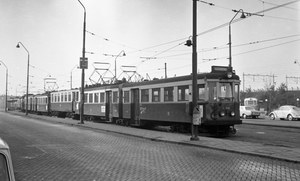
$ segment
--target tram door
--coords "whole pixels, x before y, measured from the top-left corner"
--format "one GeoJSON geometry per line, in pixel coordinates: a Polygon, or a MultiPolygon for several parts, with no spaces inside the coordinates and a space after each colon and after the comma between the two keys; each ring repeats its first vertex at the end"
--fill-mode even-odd
{"type": "Polygon", "coordinates": [[[132,89],[131,92],[131,124],[139,124],[140,109],[139,106],[139,89],[132,89]]]}
{"type": "Polygon", "coordinates": [[[108,122],[112,122],[113,115],[112,114],[112,91],[106,91],[106,98],[105,111],[106,119],[108,122]]]}

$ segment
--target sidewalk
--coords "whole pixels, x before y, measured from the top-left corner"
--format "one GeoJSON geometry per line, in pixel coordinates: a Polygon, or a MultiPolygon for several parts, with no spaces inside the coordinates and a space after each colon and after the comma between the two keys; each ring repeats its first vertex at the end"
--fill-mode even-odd
{"type": "MultiPolygon", "coordinates": [[[[113,132],[148,139],[155,141],[162,141],[184,145],[195,146],[199,147],[210,148],[219,150],[252,155],[278,159],[291,162],[300,163],[300,148],[292,148],[277,146],[273,146],[265,145],[257,143],[253,143],[214,138],[204,137],[198,137],[201,139],[198,141],[190,141],[190,136],[179,134],[166,132],[162,132],[135,128],[116,125],[112,124],[87,122],[86,120],[84,124],[78,124],[79,121],[71,119],[61,119],[44,116],[40,116],[29,114],[28,117],[32,118],[36,118],[41,120],[54,122],[76,126],[84,127],[84,128],[101,130],[109,132],[113,132]]],[[[292,127],[296,127],[300,129],[300,122],[298,121],[293,122],[289,121],[275,121],[264,119],[248,119],[244,121],[243,120],[243,124],[251,124],[268,125],[277,126],[292,127]]],[[[15,115],[25,116],[24,113],[17,112],[9,112],[15,115]]]]}

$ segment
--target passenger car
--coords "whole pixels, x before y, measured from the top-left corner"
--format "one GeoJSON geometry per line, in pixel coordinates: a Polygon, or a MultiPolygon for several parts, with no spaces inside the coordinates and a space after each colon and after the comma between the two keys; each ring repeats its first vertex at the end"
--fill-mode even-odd
{"type": "Polygon", "coordinates": [[[289,119],[287,120],[291,121],[295,119],[296,119],[300,120],[300,109],[298,107],[290,105],[286,105],[282,106],[270,113],[269,115],[272,120],[276,120],[274,119],[279,118],[280,120],[289,119]]]}
{"type": "Polygon", "coordinates": [[[5,141],[0,138],[0,180],[3,181],[15,181],[14,173],[13,169],[11,156],[9,147],[5,141]]]}
{"type": "Polygon", "coordinates": [[[245,119],[249,117],[256,118],[258,118],[259,114],[260,116],[260,111],[255,110],[253,107],[249,106],[240,106],[240,117],[241,117],[245,119]]]}

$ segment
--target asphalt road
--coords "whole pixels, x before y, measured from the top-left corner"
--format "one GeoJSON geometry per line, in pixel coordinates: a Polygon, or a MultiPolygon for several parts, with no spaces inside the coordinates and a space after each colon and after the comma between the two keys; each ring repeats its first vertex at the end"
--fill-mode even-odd
{"type": "Polygon", "coordinates": [[[7,141],[11,148],[16,179],[19,180],[73,180],[145,180],[245,180],[299,180],[300,176],[300,165],[293,163],[257,157],[202,148],[179,145],[161,142],[156,142],[139,138],[94,130],[79,127],[60,124],[55,124],[43,121],[28,119],[23,117],[0,113],[0,136],[7,141]]]}
{"type": "Polygon", "coordinates": [[[245,124],[239,125],[234,126],[237,130],[237,134],[230,137],[228,137],[225,139],[234,140],[248,142],[257,143],[261,143],[266,145],[281,146],[295,148],[300,148],[299,136],[300,130],[299,128],[278,127],[274,126],[268,126],[245,124]]]}

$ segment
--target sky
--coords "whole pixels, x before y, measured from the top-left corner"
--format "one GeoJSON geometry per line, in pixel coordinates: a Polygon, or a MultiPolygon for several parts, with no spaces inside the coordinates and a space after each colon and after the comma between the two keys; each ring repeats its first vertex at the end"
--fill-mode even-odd
{"type": "MultiPolygon", "coordinates": [[[[192,48],[183,44],[192,36],[192,0],[80,0],[86,9],[86,56],[88,60],[88,67],[85,71],[85,84],[91,84],[99,81],[100,74],[110,79],[115,73],[115,61],[117,77],[131,76],[133,71],[145,78],[165,78],[165,64],[168,77],[188,75],[192,72],[192,48]]],[[[198,72],[210,72],[212,65],[229,66],[229,23],[231,19],[232,66],[241,80],[241,90],[249,88],[253,90],[264,89],[273,85],[277,88],[282,83],[287,83],[289,89],[298,89],[300,85],[300,0],[209,0],[197,2],[197,62],[198,72]],[[240,19],[241,14],[233,11],[242,9],[248,16],[244,19],[240,19]]],[[[5,94],[6,69],[3,63],[8,67],[8,95],[23,95],[26,91],[26,83],[28,56],[27,49],[29,53],[29,93],[37,94],[51,88],[61,90],[80,87],[82,71],[77,67],[82,56],[83,38],[83,8],[77,0],[0,0],[0,89],[0,95],[5,94]],[[25,47],[15,48],[18,42],[22,43],[25,47]]]]}

